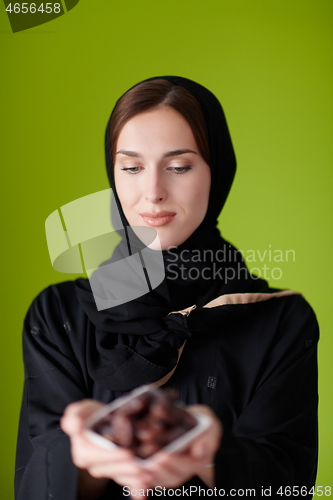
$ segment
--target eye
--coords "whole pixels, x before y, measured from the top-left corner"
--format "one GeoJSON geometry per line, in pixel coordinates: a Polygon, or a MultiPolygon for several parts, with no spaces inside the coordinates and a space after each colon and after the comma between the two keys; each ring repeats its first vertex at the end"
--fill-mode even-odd
{"type": "Polygon", "coordinates": [[[185,166],[183,167],[170,167],[171,170],[177,174],[181,174],[187,171],[192,169],[192,167],[190,166],[185,166]]]}
{"type": "Polygon", "coordinates": [[[131,174],[135,174],[139,172],[140,168],[141,167],[129,167],[125,168],[125,167],[120,170],[127,171],[131,174]]]}

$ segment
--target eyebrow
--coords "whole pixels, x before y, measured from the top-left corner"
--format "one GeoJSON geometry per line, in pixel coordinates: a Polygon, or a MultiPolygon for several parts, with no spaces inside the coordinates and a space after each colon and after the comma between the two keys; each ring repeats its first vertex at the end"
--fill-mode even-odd
{"type": "MultiPolygon", "coordinates": [[[[179,149],[177,150],[169,151],[163,154],[162,157],[163,158],[175,156],[178,156],[187,153],[193,153],[198,155],[198,153],[192,150],[188,149],[179,149]]],[[[122,150],[120,150],[115,153],[117,154],[121,154],[132,157],[137,157],[141,158],[143,156],[138,153],[134,151],[122,150]]]]}

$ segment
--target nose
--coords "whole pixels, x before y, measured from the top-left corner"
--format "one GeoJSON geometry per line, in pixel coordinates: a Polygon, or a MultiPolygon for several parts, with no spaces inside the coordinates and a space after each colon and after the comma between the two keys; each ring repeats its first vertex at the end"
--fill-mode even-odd
{"type": "Polygon", "coordinates": [[[150,202],[155,204],[164,202],[167,198],[167,187],[165,181],[163,178],[163,174],[156,169],[155,171],[150,171],[146,178],[144,193],[145,199],[150,202]]]}

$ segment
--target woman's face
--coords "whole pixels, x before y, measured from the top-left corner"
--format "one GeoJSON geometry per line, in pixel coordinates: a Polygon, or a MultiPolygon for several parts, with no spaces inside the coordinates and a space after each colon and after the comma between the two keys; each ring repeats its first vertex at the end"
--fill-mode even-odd
{"type": "Polygon", "coordinates": [[[138,114],[128,121],[121,130],[116,147],[114,171],[116,189],[125,215],[131,226],[150,226],[157,230],[162,250],[179,245],[185,241],[201,223],[207,211],[211,181],[210,168],[199,152],[191,127],[182,115],[169,106],[138,114]]]}

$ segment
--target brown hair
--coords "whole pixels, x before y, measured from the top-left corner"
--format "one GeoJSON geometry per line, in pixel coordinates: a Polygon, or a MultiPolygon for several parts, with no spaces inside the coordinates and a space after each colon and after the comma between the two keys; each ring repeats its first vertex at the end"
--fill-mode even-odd
{"type": "Polygon", "coordinates": [[[205,118],[200,104],[191,92],[185,88],[163,79],[157,79],[150,81],[142,82],[131,89],[124,94],[117,103],[112,114],[110,122],[110,140],[112,148],[113,164],[115,163],[115,146],[122,128],[128,120],[140,113],[165,106],[171,107],[181,114],[187,121],[191,128],[200,153],[208,165],[210,159],[207,127],[205,118]]]}

